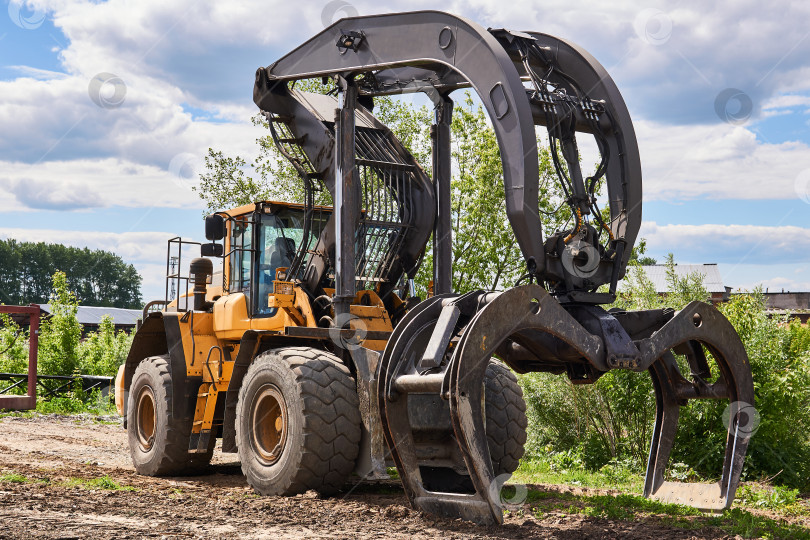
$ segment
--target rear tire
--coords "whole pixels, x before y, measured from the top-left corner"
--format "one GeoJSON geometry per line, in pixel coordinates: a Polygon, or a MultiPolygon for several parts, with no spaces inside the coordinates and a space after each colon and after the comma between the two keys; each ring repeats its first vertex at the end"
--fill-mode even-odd
{"type": "MultiPolygon", "coordinates": [[[[520,459],[525,451],[526,434],[527,424],[526,407],[522,391],[515,375],[509,368],[499,361],[491,359],[486,371],[485,386],[485,409],[487,441],[495,477],[505,474],[511,474],[518,468],[520,459]]],[[[469,475],[457,473],[454,469],[422,466],[420,470],[425,488],[431,491],[464,492],[474,492],[474,487],[469,475]]]]}
{"type": "Polygon", "coordinates": [[[180,475],[192,469],[199,469],[207,465],[211,460],[213,444],[207,454],[189,454],[188,449],[191,427],[191,423],[182,418],[173,417],[170,413],[173,393],[172,377],[169,368],[169,357],[165,355],[146,358],[137,366],[130,385],[127,416],[128,439],[133,465],[139,474],[150,476],[180,475]]]}
{"type": "Polygon", "coordinates": [[[239,393],[236,421],[236,439],[242,470],[253,489],[261,495],[293,495],[312,489],[323,495],[335,494],[342,487],[353,471],[359,451],[361,421],[355,382],[348,370],[337,357],[322,350],[305,347],[291,347],[267,351],[256,358],[248,369],[239,393]]]}

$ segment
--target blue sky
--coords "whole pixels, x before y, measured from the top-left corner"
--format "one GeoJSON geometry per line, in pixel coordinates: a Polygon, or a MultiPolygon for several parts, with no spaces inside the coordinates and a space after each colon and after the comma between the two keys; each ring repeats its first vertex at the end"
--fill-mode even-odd
{"type": "MultiPolygon", "coordinates": [[[[209,146],[251,158],[260,131],[248,121],[255,111],[251,96],[255,68],[267,65],[344,14],[434,9],[437,3],[349,1],[291,3],[272,0],[235,2],[125,0],[96,1],[38,0],[22,3],[14,0],[0,10],[0,186],[0,236],[114,250],[142,272],[146,299],[162,294],[166,239],[176,235],[201,240],[203,207],[191,189],[209,146]]],[[[644,174],[645,205],[642,232],[652,256],[662,259],[671,251],[681,263],[717,262],[727,285],[748,289],[760,284],[772,290],[810,290],[810,40],[810,4],[777,0],[763,10],[761,2],[645,2],[523,1],[468,0],[445,3],[440,7],[488,26],[541,31],[579,43],[605,65],[623,93],[636,126],[644,174]]]]}

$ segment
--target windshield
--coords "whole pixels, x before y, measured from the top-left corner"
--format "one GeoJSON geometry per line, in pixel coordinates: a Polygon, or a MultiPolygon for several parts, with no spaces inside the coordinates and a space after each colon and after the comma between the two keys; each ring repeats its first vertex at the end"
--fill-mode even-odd
{"type": "MultiPolygon", "coordinates": [[[[273,290],[273,282],[278,268],[289,268],[290,265],[302,243],[304,228],[305,210],[296,208],[279,208],[275,212],[262,215],[257,244],[258,251],[257,280],[258,285],[257,314],[269,316],[275,314],[275,309],[269,308],[268,303],[269,296],[273,290]]],[[[320,235],[328,216],[320,211],[312,221],[310,234],[305,249],[311,249],[320,235]]]]}

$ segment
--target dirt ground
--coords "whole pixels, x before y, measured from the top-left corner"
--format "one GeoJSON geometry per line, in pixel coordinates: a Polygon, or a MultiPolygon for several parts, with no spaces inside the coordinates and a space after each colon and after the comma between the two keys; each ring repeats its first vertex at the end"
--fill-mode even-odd
{"type": "MultiPolygon", "coordinates": [[[[257,497],[244,480],[235,454],[215,453],[210,475],[179,478],[150,478],[136,475],[130,462],[125,431],[119,425],[100,423],[90,418],[41,416],[0,418],[0,477],[14,473],[27,477],[25,482],[0,482],[0,538],[246,538],[289,539],[298,538],[415,539],[440,538],[560,538],[564,539],[599,538],[725,538],[713,530],[685,531],[646,521],[612,521],[546,510],[538,520],[530,512],[509,514],[503,527],[481,527],[458,520],[438,519],[411,509],[398,483],[346,485],[346,494],[324,500],[310,493],[294,497],[257,497]],[[87,487],[82,481],[106,476],[128,489],[106,489],[87,487]]],[[[542,486],[545,491],[568,490],[565,486],[542,486]]]]}

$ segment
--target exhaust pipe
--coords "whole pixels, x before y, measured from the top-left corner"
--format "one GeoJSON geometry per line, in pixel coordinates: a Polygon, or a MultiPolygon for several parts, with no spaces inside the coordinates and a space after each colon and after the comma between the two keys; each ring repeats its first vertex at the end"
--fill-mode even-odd
{"type": "Polygon", "coordinates": [[[211,260],[207,258],[201,257],[192,260],[190,264],[190,272],[194,286],[193,290],[194,300],[194,311],[206,311],[211,306],[211,302],[206,302],[207,285],[209,280],[213,273],[213,264],[211,260]]]}

